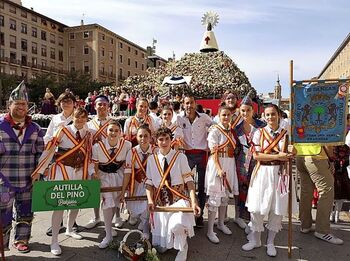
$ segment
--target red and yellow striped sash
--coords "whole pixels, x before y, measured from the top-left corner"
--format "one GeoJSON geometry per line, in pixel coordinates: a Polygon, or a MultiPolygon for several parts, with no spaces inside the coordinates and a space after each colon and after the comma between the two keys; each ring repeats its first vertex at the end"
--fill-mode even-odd
{"type": "Polygon", "coordinates": [[[103,152],[107,158],[108,160],[108,162],[102,164],[109,164],[115,161],[118,156],[123,148],[125,141],[125,139],[121,139],[120,142],[119,146],[117,151],[113,157],[111,157],[106,148],[105,144],[101,141],[98,142],[103,152]]]}

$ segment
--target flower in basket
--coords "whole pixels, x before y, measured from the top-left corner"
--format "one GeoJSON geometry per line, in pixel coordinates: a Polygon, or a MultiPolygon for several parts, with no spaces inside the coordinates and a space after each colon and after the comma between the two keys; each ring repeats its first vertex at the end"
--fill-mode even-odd
{"type": "Polygon", "coordinates": [[[144,253],[144,248],[143,247],[139,247],[141,248],[137,248],[135,251],[135,254],[139,256],[143,253],[144,253]]]}
{"type": "Polygon", "coordinates": [[[148,249],[147,253],[145,257],[145,260],[148,261],[160,261],[159,257],[157,256],[157,252],[155,248],[151,248],[153,249],[148,249]]]}

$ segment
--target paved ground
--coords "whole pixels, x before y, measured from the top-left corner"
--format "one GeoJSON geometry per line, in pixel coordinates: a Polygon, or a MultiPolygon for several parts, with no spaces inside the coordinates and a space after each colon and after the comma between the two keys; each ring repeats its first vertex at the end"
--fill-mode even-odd
{"type": "MultiPolygon", "coordinates": [[[[36,214],[33,226],[33,230],[31,244],[32,251],[27,254],[20,254],[13,250],[6,252],[6,260],[25,261],[35,260],[37,261],[57,259],[64,260],[77,260],[81,261],[90,260],[125,260],[118,256],[118,252],[112,249],[100,250],[97,246],[104,236],[104,230],[102,225],[91,230],[82,229],[83,240],[78,241],[67,237],[63,234],[60,234],[59,238],[63,253],[60,257],[55,257],[50,254],[50,237],[46,236],[45,231],[49,227],[51,214],[49,211],[36,214]]],[[[219,232],[218,235],[221,241],[219,245],[214,245],[205,238],[206,228],[196,229],[196,236],[189,241],[190,248],[188,258],[189,261],[233,260],[237,261],[244,260],[288,260],[287,255],[287,226],[284,222],[284,229],[277,235],[276,244],[278,247],[278,256],[275,258],[269,258],[266,254],[266,248],[262,247],[249,252],[242,251],[241,247],[246,241],[244,232],[240,229],[231,221],[227,224],[233,232],[233,236],[226,236],[219,232]]],[[[315,238],[312,233],[304,235],[299,232],[299,223],[295,219],[293,223],[293,247],[292,260],[328,261],[331,260],[350,260],[350,213],[344,210],[341,214],[341,222],[332,226],[335,234],[344,240],[344,246],[335,246],[315,238]]],[[[80,225],[86,224],[93,214],[93,210],[82,210],[79,214],[77,221],[80,225]]],[[[161,260],[167,261],[174,260],[176,254],[176,250],[171,250],[161,256],[161,260]]],[[[126,228],[118,231],[118,235],[114,240],[121,240],[123,235],[132,227],[126,225],[126,228]]],[[[230,208],[229,216],[233,217],[233,212],[230,208]]],[[[262,238],[267,238],[264,233],[262,238]]]]}

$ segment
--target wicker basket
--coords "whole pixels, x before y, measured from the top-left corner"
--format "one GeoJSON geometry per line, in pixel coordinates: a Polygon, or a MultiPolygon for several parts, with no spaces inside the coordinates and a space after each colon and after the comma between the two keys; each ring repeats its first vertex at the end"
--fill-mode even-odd
{"type": "Polygon", "coordinates": [[[124,236],[122,241],[120,242],[119,251],[127,260],[133,261],[138,260],[142,260],[143,256],[147,253],[147,251],[152,249],[151,243],[146,239],[143,237],[143,233],[141,231],[137,230],[131,230],[124,236]],[[133,234],[137,234],[139,235],[139,239],[138,241],[133,243],[133,244],[128,243],[128,237],[133,234]],[[135,250],[141,247],[144,249],[144,252],[140,255],[139,256],[135,254],[135,250]]]}

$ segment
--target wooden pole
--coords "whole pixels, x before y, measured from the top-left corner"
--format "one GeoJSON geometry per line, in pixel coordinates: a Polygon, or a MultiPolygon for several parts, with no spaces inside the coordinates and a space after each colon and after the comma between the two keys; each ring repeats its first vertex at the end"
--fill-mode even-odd
{"type": "MultiPolygon", "coordinates": [[[[292,258],[292,178],[293,180],[292,173],[292,159],[289,159],[288,164],[289,185],[288,204],[288,258],[292,258]]],[[[293,79],[293,60],[291,60],[290,63],[290,86],[291,90],[290,101],[292,102],[294,98],[292,97],[293,79]]],[[[294,131],[291,131],[291,136],[293,132],[294,131]]],[[[291,105],[290,108],[291,110],[291,105]]]]}
{"type": "Polygon", "coordinates": [[[0,216],[0,244],[1,260],[4,261],[5,261],[4,245],[3,232],[2,221],[0,216]]]}
{"type": "Polygon", "coordinates": [[[155,206],[154,212],[180,212],[189,213],[193,213],[193,209],[190,207],[163,207],[157,206],[156,208],[155,206]]]}

